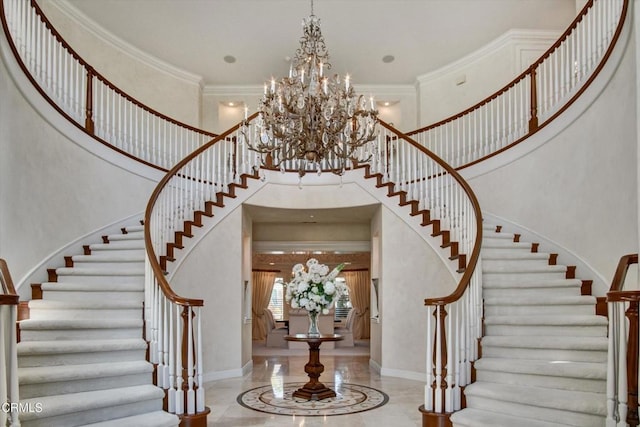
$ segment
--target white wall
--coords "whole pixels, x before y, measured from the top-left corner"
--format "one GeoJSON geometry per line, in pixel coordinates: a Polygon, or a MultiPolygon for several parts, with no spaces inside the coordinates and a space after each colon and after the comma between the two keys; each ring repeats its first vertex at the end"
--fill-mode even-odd
{"type": "Polygon", "coordinates": [[[152,57],[106,32],[100,32],[100,27],[67,3],[50,0],[40,0],[39,4],[56,29],[75,51],[97,71],[119,88],[139,101],[157,111],[174,119],[199,128],[201,115],[200,110],[201,96],[200,77],[175,68],[152,57]]]}
{"type": "Polygon", "coordinates": [[[540,57],[556,40],[559,34],[555,32],[526,30],[511,30],[482,48],[446,66],[417,78],[417,83],[419,110],[419,127],[428,126],[465,110],[501,89],[540,57]]]}
{"type": "Polygon", "coordinates": [[[204,372],[206,381],[228,377],[241,375],[241,368],[247,363],[243,358],[243,348],[247,333],[242,332],[247,328],[243,320],[242,294],[243,286],[243,259],[242,255],[243,235],[243,209],[239,207],[229,214],[202,239],[177,270],[172,280],[172,288],[181,296],[204,299],[203,319],[203,330],[204,372]]]}
{"type": "MultiPolygon", "coordinates": [[[[15,86],[4,63],[0,61],[0,156],[0,257],[6,258],[15,283],[44,258],[66,244],[105,225],[144,210],[147,201],[155,185],[154,181],[136,175],[101,159],[66,137],[39,115],[25,99],[15,86]]],[[[30,291],[26,289],[20,291],[23,297],[30,296],[30,291]]],[[[72,128],[81,136],[77,139],[89,138],[67,123],[72,128]]],[[[58,113],[52,110],[46,103],[41,103],[57,117],[58,113]]],[[[65,261],[61,258],[56,260],[61,267],[65,261]]],[[[99,144],[91,140],[88,144],[99,144]]]]}
{"type": "Polygon", "coordinates": [[[425,373],[426,340],[427,332],[426,326],[427,310],[423,303],[425,298],[449,295],[456,285],[448,270],[431,247],[400,218],[383,206],[381,214],[381,270],[379,286],[381,297],[380,316],[381,334],[381,374],[419,379],[423,379],[415,373],[425,373]]]}
{"type": "MultiPolygon", "coordinates": [[[[533,152],[502,167],[470,180],[484,210],[508,219],[546,236],[578,255],[606,279],[611,280],[620,256],[638,251],[638,189],[636,117],[635,40],[631,38],[625,54],[615,74],[605,89],[587,110],[561,133],[533,152]]],[[[599,296],[606,290],[596,289],[599,296]]]]}

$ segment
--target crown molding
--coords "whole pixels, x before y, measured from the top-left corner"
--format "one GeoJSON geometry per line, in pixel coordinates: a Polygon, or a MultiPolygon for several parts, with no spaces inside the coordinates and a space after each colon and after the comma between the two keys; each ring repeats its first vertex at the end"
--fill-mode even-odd
{"type": "Polygon", "coordinates": [[[203,96],[243,96],[241,95],[250,96],[262,96],[264,93],[264,85],[260,84],[261,85],[204,85],[202,92],[203,96]]]}
{"type": "MultiPolygon", "coordinates": [[[[261,83],[260,85],[205,85],[202,91],[203,96],[220,96],[224,97],[233,96],[254,96],[261,97],[264,92],[264,87],[261,83]]],[[[377,85],[355,84],[354,87],[357,93],[366,94],[370,93],[379,96],[406,96],[415,98],[417,95],[416,86],[412,84],[408,85],[377,85]]]]}
{"type": "Polygon", "coordinates": [[[458,71],[462,68],[467,67],[483,59],[487,56],[491,55],[508,46],[515,46],[518,51],[530,49],[532,47],[540,47],[541,42],[547,44],[545,50],[558,39],[561,33],[556,31],[540,30],[513,29],[508,31],[484,46],[464,57],[434,71],[418,76],[416,82],[417,86],[445,76],[458,71]]]}
{"type": "Polygon", "coordinates": [[[311,252],[315,251],[332,252],[371,252],[371,241],[253,241],[252,248],[255,253],[275,252],[275,251],[288,253],[295,252],[311,252]]]}
{"type": "Polygon", "coordinates": [[[124,53],[132,58],[141,62],[151,68],[187,83],[203,87],[203,78],[198,75],[179,68],[156,57],[134,46],[106,30],[97,23],[75,7],[66,0],[48,1],[49,5],[55,8],[76,24],[103,42],[124,53]]]}

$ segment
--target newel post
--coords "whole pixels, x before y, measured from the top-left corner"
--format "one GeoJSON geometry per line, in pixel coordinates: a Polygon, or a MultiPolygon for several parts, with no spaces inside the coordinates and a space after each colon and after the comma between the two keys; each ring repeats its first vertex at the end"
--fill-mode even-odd
{"type": "MultiPolygon", "coordinates": [[[[446,323],[447,312],[444,304],[435,306],[433,315],[435,318],[435,330],[433,334],[433,342],[427,344],[427,371],[427,379],[432,378],[431,383],[426,386],[426,392],[432,395],[425,398],[425,405],[420,406],[419,410],[422,414],[422,427],[453,427],[450,419],[451,413],[445,412],[446,402],[446,390],[448,385],[446,380],[447,374],[447,370],[451,368],[447,366],[448,357],[446,323]],[[428,351],[432,347],[432,352],[428,351]]],[[[427,332],[431,334],[430,321],[427,332]]]]}
{"type": "Polygon", "coordinates": [[[529,133],[532,133],[536,131],[538,127],[538,119],[537,112],[538,108],[537,97],[537,77],[536,64],[531,66],[529,75],[530,77],[530,99],[531,103],[530,108],[529,133]]]}
{"type": "Polygon", "coordinates": [[[202,344],[194,342],[194,320],[196,313],[190,306],[184,306],[181,317],[183,322],[181,342],[182,373],[181,377],[182,381],[182,390],[184,397],[183,403],[184,412],[180,416],[180,423],[179,427],[207,427],[207,417],[210,412],[209,407],[204,407],[203,411],[197,413],[196,396],[196,391],[198,387],[202,387],[202,384],[196,384],[195,371],[195,365],[203,362],[197,359],[196,346],[202,344]]]}
{"type": "Polygon", "coordinates": [[[94,135],[93,107],[93,82],[94,72],[92,68],[88,67],[87,70],[86,100],[85,113],[85,128],[88,133],[94,135]]]}
{"type": "Polygon", "coordinates": [[[639,306],[638,300],[634,299],[630,301],[629,306],[626,312],[626,316],[629,322],[628,343],[627,348],[627,372],[628,398],[627,403],[628,409],[626,421],[630,427],[635,427],[639,425],[638,402],[638,336],[639,306]]]}

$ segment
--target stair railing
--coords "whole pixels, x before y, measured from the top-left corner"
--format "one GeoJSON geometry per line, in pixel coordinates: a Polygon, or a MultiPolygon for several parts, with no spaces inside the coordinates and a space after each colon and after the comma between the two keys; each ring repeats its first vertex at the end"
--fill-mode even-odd
{"type": "Polygon", "coordinates": [[[611,53],[621,33],[627,12],[629,0],[590,0],[560,38],[529,68],[503,88],[465,111],[423,128],[407,133],[411,137],[441,157],[448,163],[459,169],[470,166],[510,148],[527,138],[549,123],[570,106],[592,82],[603,67],[611,53]]]}
{"type": "Polygon", "coordinates": [[[2,24],[13,53],[23,71],[35,87],[59,113],[94,138],[124,155],[161,170],[167,170],[180,160],[216,135],[174,120],[148,107],[122,91],[98,72],[73,50],[49,22],[35,0],[1,0],[0,4],[2,24]]]}
{"type": "Polygon", "coordinates": [[[640,424],[638,409],[639,341],[639,312],[640,290],[624,290],[626,276],[630,266],[638,263],[638,254],[631,254],[621,257],[619,262],[607,298],[609,318],[609,337],[607,391],[608,425],[636,427],[640,424]]]}
{"type": "MultiPolygon", "coordinates": [[[[520,143],[546,125],[570,106],[591,83],[605,64],[619,38],[627,12],[629,0],[589,0],[578,16],[556,42],[531,66],[502,89],[466,110],[432,125],[406,133],[458,169],[470,166],[520,143]]],[[[101,142],[130,157],[160,169],[166,169],[216,135],[176,121],[145,106],[119,89],[83,60],[63,39],[46,18],[34,0],[1,0],[2,23],[13,52],[25,73],[39,91],[61,114],[101,142]]]]}
{"type": "Polygon", "coordinates": [[[204,403],[202,332],[202,310],[204,300],[181,297],[173,291],[166,275],[167,263],[175,259],[175,250],[181,247],[182,237],[190,235],[187,227],[202,225],[202,216],[212,216],[211,209],[217,202],[222,194],[229,194],[235,185],[241,185],[247,175],[255,175],[256,154],[248,150],[238,126],[218,136],[202,146],[176,164],[158,184],[148,203],[145,215],[146,272],[145,277],[145,337],[149,343],[149,359],[156,367],[156,384],[167,392],[167,411],[185,418],[205,418],[209,410],[204,403]]]}
{"type": "Polygon", "coordinates": [[[482,335],[482,280],[480,251],[482,239],[482,214],[477,198],[467,183],[454,168],[419,143],[394,129],[384,122],[380,122],[381,129],[370,165],[371,172],[384,174],[387,182],[395,183],[393,193],[401,193],[406,202],[415,201],[416,206],[412,206],[412,215],[425,209],[429,212],[423,219],[423,223],[431,221],[433,237],[444,233],[442,247],[453,245],[451,258],[459,260],[457,270],[460,275],[456,289],[450,295],[439,298],[429,298],[424,301],[427,311],[426,378],[424,404],[419,408],[423,415],[423,425],[438,425],[456,411],[462,409],[462,393],[465,386],[471,383],[473,364],[478,357],[478,342],[482,335]]]}
{"type": "Polygon", "coordinates": [[[19,401],[18,366],[17,359],[17,327],[19,296],[16,291],[5,259],[0,259],[0,406],[0,426],[19,426],[19,409],[12,405],[18,405],[19,401]]]}

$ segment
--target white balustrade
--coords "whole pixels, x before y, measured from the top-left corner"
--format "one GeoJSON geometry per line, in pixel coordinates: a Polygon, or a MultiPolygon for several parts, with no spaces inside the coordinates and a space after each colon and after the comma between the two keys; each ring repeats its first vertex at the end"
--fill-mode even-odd
{"type": "Polygon", "coordinates": [[[611,47],[628,0],[593,0],[558,41],[543,56],[518,78],[492,96],[463,112],[443,121],[407,134],[435,153],[456,168],[474,163],[519,141],[551,120],[570,103],[589,82],[603,62],[611,47]]]}
{"type": "Polygon", "coordinates": [[[640,382],[640,370],[638,364],[638,356],[640,349],[640,291],[634,290],[625,290],[625,280],[628,269],[631,265],[638,263],[638,254],[632,254],[621,257],[610,290],[607,295],[607,302],[609,322],[608,345],[607,400],[607,427],[620,427],[637,424],[638,410],[638,386],[640,382]]]}
{"type": "Polygon", "coordinates": [[[18,302],[19,298],[16,292],[5,259],[0,259],[0,402],[3,406],[0,410],[0,426],[20,427],[19,411],[10,405],[20,403],[19,392],[17,350],[17,333],[16,326],[18,310],[18,302]]]}
{"type": "Polygon", "coordinates": [[[10,39],[25,70],[42,94],[49,98],[50,102],[73,122],[104,142],[132,157],[163,169],[169,169],[188,154],[212,139],[216,135],[192,127],[169,118],[143,105],[110,83],[83,60],[69,47],[47,21],[36,4],[27,0],[1,0],[10,39]]]}

